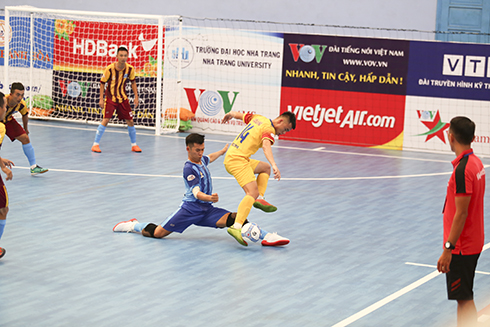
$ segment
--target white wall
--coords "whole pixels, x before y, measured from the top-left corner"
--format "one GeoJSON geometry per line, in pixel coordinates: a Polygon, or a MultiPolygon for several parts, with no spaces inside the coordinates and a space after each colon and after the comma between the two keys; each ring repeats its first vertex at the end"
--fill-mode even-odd
{"type": "Polygon", "coordinates": [[[383,28],[412,29],[431,31],[435,30],[437,0],[239,0],[173,0],[169,1],[155,0],[50,0],[1,0],[0,8],[6,6],[29,5],[41,8],[66,9],[92,11],[172,15],[180,15],[198,18],[227,18],[292,23],[305,23],[383,28]]]}

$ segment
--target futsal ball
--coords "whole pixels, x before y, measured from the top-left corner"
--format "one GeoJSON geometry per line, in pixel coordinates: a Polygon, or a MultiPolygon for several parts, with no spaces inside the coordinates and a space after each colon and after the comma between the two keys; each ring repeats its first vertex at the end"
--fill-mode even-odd
{"type": "Polygon", "coordinates": [[[250,243],[255,243],[259,241],[261,232],[259,226],[255,223],[247,223],[242,227],[241,232],[242,237],[245,242],[250,243]]]}

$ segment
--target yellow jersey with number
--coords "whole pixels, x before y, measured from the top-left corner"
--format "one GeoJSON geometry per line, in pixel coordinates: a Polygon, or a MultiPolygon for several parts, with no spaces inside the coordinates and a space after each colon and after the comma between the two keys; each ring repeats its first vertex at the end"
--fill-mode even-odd
{"type": "Polygon", "coordinates": [[[273,145],[274,143],[275,129],[271,120],[263,116],[256,114],[245,114],[243,117],[243,121],[247,124],[245,127],[232,143],[227,152],[227,156],[237,156],[249,158],[258,151],[258,149],[262,147],[263,140],[266,139],[270,140],[273,145]]]}

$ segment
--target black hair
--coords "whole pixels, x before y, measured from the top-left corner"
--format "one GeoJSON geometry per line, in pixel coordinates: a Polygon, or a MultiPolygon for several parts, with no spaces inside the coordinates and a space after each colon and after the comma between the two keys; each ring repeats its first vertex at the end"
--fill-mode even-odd
{"type": "Polygon", "coordinates": [[[197,133],[190,133],[186,138],[186,146],[191,146],[194,144],[198,144],[200,145],[204,143],[204,140],[205,136],[197,133]]]}
{"type": "Polygon", "coordinates": [[[464,145],[470,145],[474,138],[475,128],[475,123],[468,118],[463,116],[459,116],[452,119],[451,118],[449,130],[454,136],[457,142],[464,145]]]}
{"type": "Polygon", "coordinates": [[[124,51],[129,52],[127,48],[123,46],[121,46],[117,49],[117,53],[121,52],[119,51],[124,51]]]}
{"type": "Polygon", "coordinates": [[[22,83],[18,82],[14,82],[13,84],[12,82],[10,93],[12,94],[16,91],[14,90],[19,90],[21,91],[25,90],[25,89],[22,83]]]}
{"type": "Polygon", "coordinates": [[[4,106],[4,102],[6,101],[5,95],[1,92],[0,93],[0,107],[3,107],[4,106]]]}
{"type": "Polygon", "coordinates": [[[292,126],[293,131],[296,127],[296,117],[294,113],[290,111],[287,111],[283,113],[278,117],[286,117],[292,125],[292,126]]]}

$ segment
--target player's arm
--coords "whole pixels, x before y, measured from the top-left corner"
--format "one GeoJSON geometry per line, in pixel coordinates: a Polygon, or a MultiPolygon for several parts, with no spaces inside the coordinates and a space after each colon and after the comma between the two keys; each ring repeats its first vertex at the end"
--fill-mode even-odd
{"type": "Polygon", "coordinates": [[[275,179],[280,180],[281,177],[280,172],[275,162],[272,151],[272,143],[269,139],[265,138],[264,138],[262,142],[262,146],[264,154],[266,158],[269,162],[271,165],[275,179]]]}
{"type": "Polygon", "coordinates": [[[105,82],[102,82],[101,80],[100,85],[100,93],[99,106],[102,108],[104,108],[104,96],[105,86],[105,82]]]}
{"type": "Polygon", "coordinates": [[[6,174],[6,180],[12,180],[13,176],[12,171],[8,168],[10,168],[13,166],[13,162],[7,159],[1,158],[0,159],[0,167],[2,171],[6,174]]]}
{"type": "Polygon", "coordinates": [[[215,203],[219,201],[219,198],[217,193],[214,193],[211,195],[206,194],[200,191],[200,189],[199,185],[196,185],[192,190],[192,192],[197,199],[202,201],[211,202],[215,203]]]}
{"type": "Polygon", "coordinates": [[[29,114],[27,110],[26,114],[23,114],[22,116],[23,126],[26,133],[27,134],[29,134],[28,127],[28,120],[29,120],[28,116],[29,114]]]}
{"type": "Polygon", "coordinates": [[[225,123],[229,121],[234,118],[237,119],[244,120],[244,118],[245,114],[239,112],[231,111],[229,113],[225,114],[225,115],[223,118],[222,123],[225,123]]]}
{"type": "Polygon", "coordinates": [[[211,163],[224,154],[225,154],[228,148],[229,144],[226,144],[224,148],[219,151],[209,154],[208,156],[210,160],[210,164],[211,163]]]}
{"type": "MultiPolygon", "coordinates": [[[[471,198],[471,196],[456,196],[455,201],[456,211],[454,217],[449,235],[447,240],[444,240],[444,242],[449,242],[453,245],[455,245],[459,238],[463,230],[468,214],[468,210],[471,198]]],[[[442,254],[438,261],[437,268],[439,272],[445,273],[449,271],[449,267],[452,257],[452,253],[450,249],[444,249],[442,254]]]]}
{"type": "Polygon", "coordinates": [[[131,81],[131,87],[134,94],[134,108],[138,107],[139,103],[139,99],[137,87],[136,80],[134,79],[132,80],[131,81]]]}

